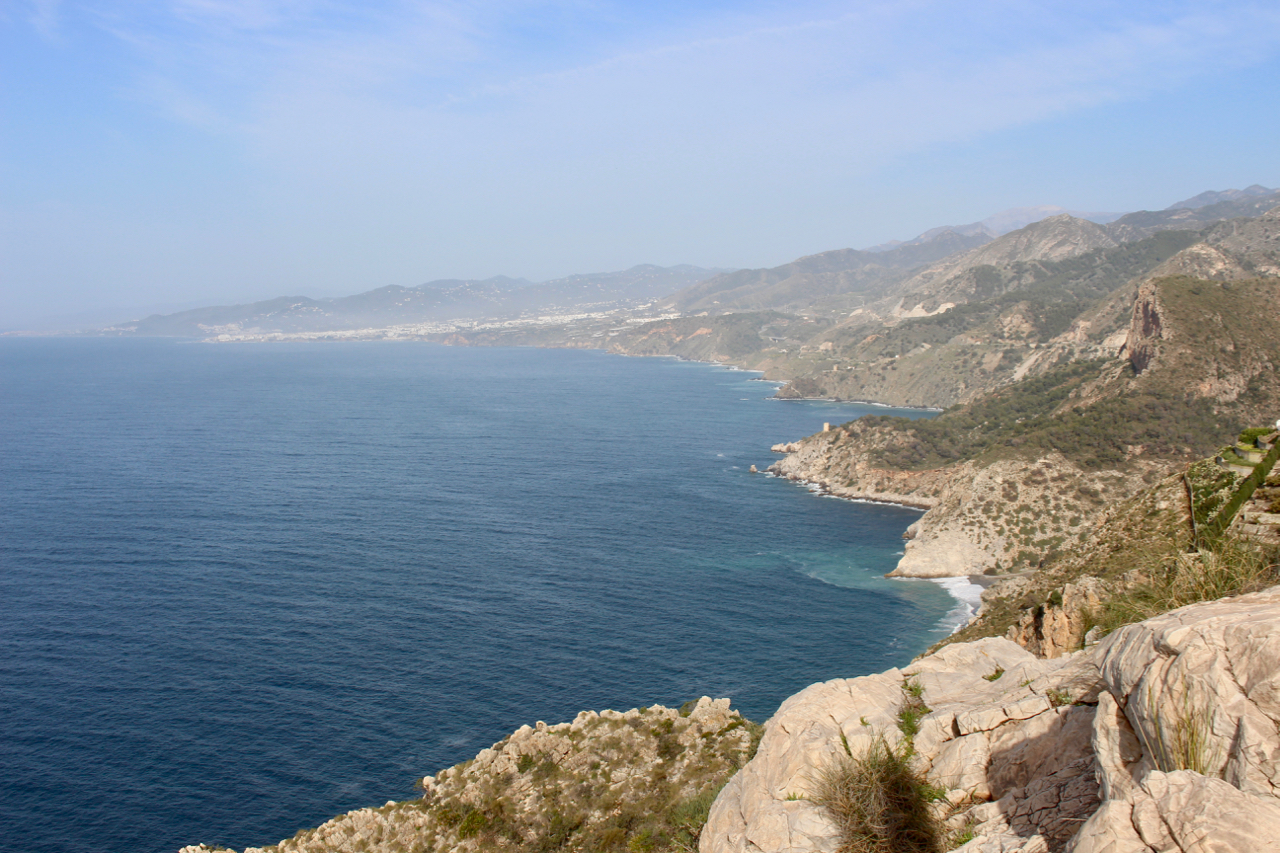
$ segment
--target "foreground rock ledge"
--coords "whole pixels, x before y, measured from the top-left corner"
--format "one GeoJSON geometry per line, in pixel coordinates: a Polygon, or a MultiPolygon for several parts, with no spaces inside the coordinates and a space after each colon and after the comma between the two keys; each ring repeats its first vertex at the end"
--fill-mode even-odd
{"type": "MultiPolygon", "coordinates": [[[[766,724],[758,750],[717,796],[700,839],[700,853],[837,853],[836,827],[810,798],[816,773],[843,750],[842,738],[855,754],[875,737],[900,738],[896,723],[906,681],[918,685],[929,709],[914,738],[917,760],[931,782],[949,792],[939,808],[953,829],[968,828],[973,837],[957,850],[967,853],[1258,853],[1280,850],[1280,589],[1193,605],[1120,629],[1093,648],[1043,660],[1003,637],[950,645],[899,670],[816,684],[789,698],[766,724]],[[1182,769],[1174,758],[1180,731],[1194,730],[1203,744],[1195,756],[1198,770],[1182,769]]],[[[687,717],[666,708],[582,714],[570,725],[525,727],[466,764],[423,782],[430,795],[475,796],[492,778],[520,777],[523,756],[551,757],[566,768],[597,761],[617,738],[637,738],[624,762],[614,763],[607,786],[649,785],[647,773],[694,780],[709,760],[731,761],[750,745],[743,723],[726,701],[702,699],[687,717]],[[666,764],[645,733],[664,732],[686,746],[680,761],[666,764]]],[[[269,849],[276,851],[492,850],[481,838],[466,838],[436,822],[417,800],[349,813],[269,849]]],[[[181,853],[207,853],[216,847],[185,847],[181,853]]],[[[533,788],[521,808],[537,809],[533,788]]]]}
{"type": "MultiPolygon", "coordinates": [[[[604,844],[614,849],[630,828],[638,832],[673,807],[698,802],[703,815],[717,789],[749,759],[760,730],[730,708],[730,700],[704,697],[677,710],[659,705],[625,711],[582,711],[571,723],[526,725],[470,760],[422,779],[423,798],[352,811],[269,847],[246,847],[244,853],[458,853],[503,850],[556,850],[587,853],[604,844]]],[[[179,853],[208,853],[225,849],[194,844],[179,853]]]]}
{"type": "Polygon", "coordinates": [[[900,670],[815,684],[786,701],[767,725],[756,757],[732,779],[715,802],[701,840],[701,853],[836,853],[840,842],[824,811],[808,800],[817,771],[840,752],[842,735],[856,754],[873,736],[900,737],[895,724],[906,679],[919,684],[929,709],[913,742],[930,782],[947,789],[951,827],[970,826],[975,837],[958,849],[970,853],[1114,853],[1280,851],[1280,586],[1265,592],[1186,607],[1119,630],[1091,649],[1044,661],[1002,637],[951,645],[900,670]],[[1176,768],[1177,732],[1191,727],[1202,736],[1201,772],[1176,768]]]}

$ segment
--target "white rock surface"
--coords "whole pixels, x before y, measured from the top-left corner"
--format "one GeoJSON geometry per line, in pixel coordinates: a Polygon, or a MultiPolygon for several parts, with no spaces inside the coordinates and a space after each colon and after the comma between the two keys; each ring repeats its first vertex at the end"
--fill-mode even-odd
{"type": "Polygon", "coordinates": [[[919,765],[931,782],[949,790],[950,827],[970,826],[975,836],[959,849],[969,853],[1271,853],[1280,847],[1280,589],[1188,607],[1121,629],[1086,651],[1040,660],[1013,642],[998,638],[949,646],[900,670],[813,685],[787,701],[767,724],[757,756],[726,787],[714,805],[701,841],[701,853],[791,853],[838,850],[840,841],[821,807],[793,796],[812,793],[812,779],[843,749],[841,734],[855,752],[879,732],[898,738],[895,725],[905,683],[918,684],[930,710],[914,739],[919,765]],[[1205,772],[1179,768],[1172,758],[1179,733],[1197,729],[1206,745],[1194,758],[1205,772]]]}

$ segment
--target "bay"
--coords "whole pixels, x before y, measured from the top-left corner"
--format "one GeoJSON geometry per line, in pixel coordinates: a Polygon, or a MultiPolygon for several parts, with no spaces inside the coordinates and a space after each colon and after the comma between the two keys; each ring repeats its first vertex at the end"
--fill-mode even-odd
{"type": "Polygon", "coordinates": [[[701,695],[728,696],[749,717],[763,722],[784,698],[810,683],[901,665],[945,633],[956,602],[934,583],[886,580],[916,510],[823,498],[787,481],[748,473],[777,459],[768,446],[883,408],[767,399],[775,387],[741,371],[666,359],[631,359],[590,351],[449,348],[415,343],[207,345],[165,340],[3,339],[0,347],[0,730],[0,850],[172,851],[197,840],[236,847],[271,843],[348,809],[413,796],[412,780],[468,758],[524,723],[568,721],[581,709],[681,703],[701,695]]]}

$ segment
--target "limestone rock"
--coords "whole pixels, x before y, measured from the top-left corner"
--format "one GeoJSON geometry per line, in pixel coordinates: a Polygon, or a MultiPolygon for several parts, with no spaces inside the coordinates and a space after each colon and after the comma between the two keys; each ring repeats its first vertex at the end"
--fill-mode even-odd
{"type": "Polygon", "coordinates": [[[1018,623],[1011,627],[1006,636],[1040,656],[1054,658],[1087,645],[1085,635],[1089,628],[1087,614],[1098,611],[1106,594],[1101,581],[1093,577],[1085,576],[1072,583],[1064,584],[1061,603],[1024,612],[1018,623]]]}
{"type": "Polygon", "coordinates": [[[1097,646],[1103,679],[1125,714],[1144,750],[1161,769],[1173,769],[1178,729],[1193,730],[1203,737],[1204,745],[1190,758],[1212,775],[1220,775],[1245,792],[1275,798],[1280,780],[1280,740],[1274,735],[1280,722],[1280,704],[1276,693],[1280,660],[1280,587],[1265,592],[1186,607],[1121,629],[1097,646]]]}
{"type": "Polygon", "coordinates": [[[855,755],[875,737],[901,738],[896,725],[905,682],[918,685],[929,710],[914,739],[916,754],[932,783],[962,793],[965,805],[989,796],[994,742],[1001,745],[1000,780],[1017,787],[1042,776],[1053,780],[1035,788],[1025,799],[1031,804],[1020,813],[1012,806],[1009,815],[1027,832],[1001,835],[995,823],[971,850],[1050,850],[1038,827],[1042,823],[1064,832],[1045,810],[1060,816],[1062,802],[1097,803],[1096,786],[1088,753],[1089,725],[1085,713],[1055,708],[1041,691],[1078,672],[1066,660],[1042,661],[1004,638],[989,638],[972,643],[949,645],[901,670],[813,685],[787,701],[767,724],[757,755],[719,795],[702,835],[702,853],[776,853],[838,849],[836,830],[819,806],[794,796],[813,794],[813,780],[847,745],[855,755]],[[1065,731],[1080,742],[1069,749],[1051,748],[1046,740],[1065,731]]]}
{"type": "Polygon", "coordinates": [[[787,797],[810,791],[804,785],[843,749],[841,734],[854,751],[879,729],[891,735],[906,684],[917,685],[928,711],[913,738],[918,763],[932,783],[947,789],[947,826],[972,830],[973,838],[958,849],[970,853],[1059,853],[1207,853],[1280,851],[1280,586],[1261,593],[1190,606],[1119,630],[1090,649],[1041,660],[1005,638],[950,645],[900,670],[814,685],[787,701],[766,727],[760,751],[718,797],[701,841],[701,853],[773,853],[836,850],[840,842],[821,808],[787,797]],[[1179,733],[1197,725],[1205,746],[1199,756],[1174,748],[1179,733]],[[1187,758],[1198,761],[1204,773],[1174,766],[1187,758]]]}

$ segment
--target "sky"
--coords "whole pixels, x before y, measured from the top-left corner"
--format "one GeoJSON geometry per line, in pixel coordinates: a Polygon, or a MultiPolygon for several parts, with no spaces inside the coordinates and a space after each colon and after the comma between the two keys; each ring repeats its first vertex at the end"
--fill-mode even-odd
{"type": "Polygon", "coordinates": [[[162,311],[291,295],[332,296],[444,278],[522,277],[538,280],[640,264],[767,267],[820,251],[908,239],[933,226],[973,222],[1010,207],[1050,204],[1088,212],[1158,209],[1206,190],[1280,184],[1280,3],[1206,0],[1028,2],[916,0],[849,2],[611,2],[607,0],[430,2],[287,0],[0,0],[0,331],[104,324],[162,311]]]}

